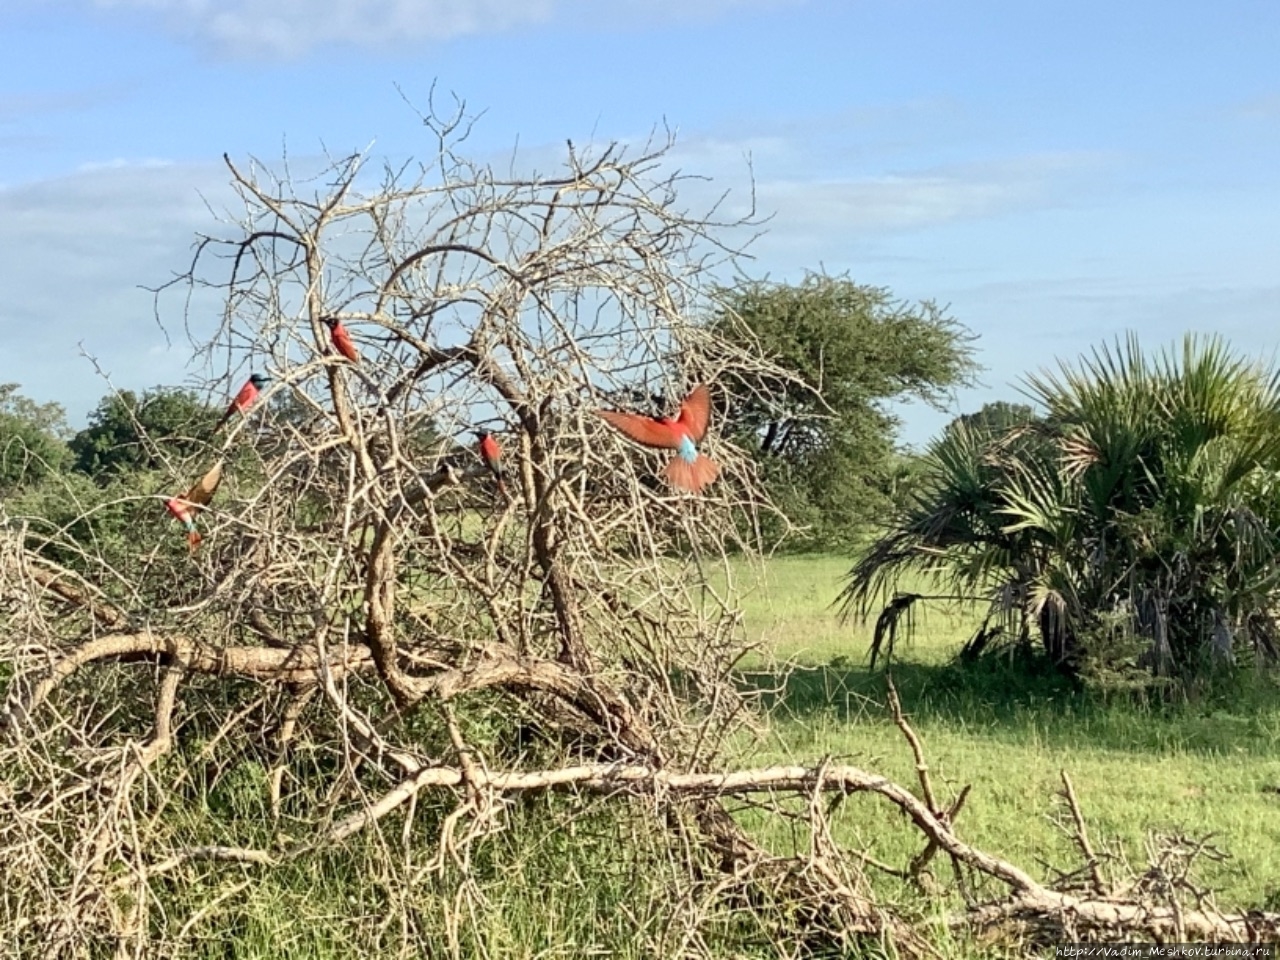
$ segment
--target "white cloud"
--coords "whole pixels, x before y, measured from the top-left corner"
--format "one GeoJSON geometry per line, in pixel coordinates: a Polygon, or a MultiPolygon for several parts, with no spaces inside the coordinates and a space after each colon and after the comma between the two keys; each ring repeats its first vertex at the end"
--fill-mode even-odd
{"type": "Polygon", "coordinates": [[[222,54],[241,57],[295,58],[318,46],[337,44],[369,48],[401,45],[417,41],[438,41],[469,34],[506,29],[520,24],[545,20],[553,10],[550,0],[328,0],[90,0],[94,6],[105,11],[132,10],[159,17],[165,26],[184,36],[209,45],[222,54]]]}
{"type": "Polygon", "coordinates": [[[762,181],[759,188],[762,206],[774,205],[785,212],[780,216],[812,225],[837,224],[851,231],[908,229],[953,221],[991,217],[1010,210],[1055,204],[1064,195],[1066,186],[1075,183],[1080,175],[1096,171],[1106,160],[1097,154],[1042,154],[923,171],[840,180],[762,181]]]}
{"type": "Polygon", "coordinates": [[[605,5],[596,0],[78,0],[104,11],[133,11],[161,18],[167,27],[234,57],[296,58],[317,47],[334,44],[371,48],[394,47],[424,41],[441,41],[464,35],[500,31],[527,24],[545,22],[558,15],[577,24],[714,16],[741,6],[771,6],[798,0],[619,0],[605,5]]]}
{"type": "Polygon", "coordinates": [[[22,344],[22,351],[0,351],[0,382],[19,382],[30,397],[62,402],[77,421],[108,391],[80,350],[97,357],[118,387],[133,389],[183,381],[187,352],[179,303],[167,303],[164,317],[169,336],[154,320],[152,295],[142,286],[157,286],[188,265],[194,232],[215,226],[201,196],[224,197],[226,174],[213,165],[205,166],[115,161],[88,167],[74,175],[0,189],[0,288],[6,291],[0,306],[0,328],[22,344]]]}
{"type": "Polygon", "coordinates": [[[122,96],[123,87],[118,85],[57,91],[0,92],[0,124],[33,115],[42,115],[56,112],[75,111],[99,105],[122,96]]]}
{"type": "Polygon", "coordinates": [[[935,176],[886,176],[853,181],[774,181],[761,183],[758,193],[762,206],[777,208],[785,222],[799,221],[809,225],[843,226],[852,230],[908,228],[962,218],[986,215],[1027,196],[1026,185],[935,176]]]}
{"type": "Polygon", "coordinates": [[[689,181],[681,195],[693,210],[707,207],[729,191],[719,210],[721,220],[750,215],[766,219],[763,235],[751,245],[750,252],[783,273],[856,254],[859,262],[889,256],[884,245],[895,236],[952,223],[975,223],[1022,212],[1088,204],[1095,200],[1122,159],[1109,153],[1084,151],[1047,152],[961,164],[884,172],[874,164],[864,172],[854,170],[843,176],[827,176],[815,172],[814,130],[798,130],[795,137],[695,138],[678,143],[669,158],[673,164],[690,173],[709,176],[709,181],[689,181]]]}
{"type": "Polygon", "coordinates": [[[90,173],[103,170],[139,169],[143,170],[160,168],[172,165],[172,161],[159,158],[146,158],[139,160],[124,158],[115,158],[105,161],[90,161],[79,165],[77,171],[81,173],[90,173]]]}

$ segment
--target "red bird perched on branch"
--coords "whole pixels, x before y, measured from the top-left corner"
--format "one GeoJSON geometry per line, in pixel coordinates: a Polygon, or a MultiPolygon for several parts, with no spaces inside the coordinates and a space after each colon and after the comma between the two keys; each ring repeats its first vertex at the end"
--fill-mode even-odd
{"type": "Polygon", "coordinates": [[[245,415],[249,408],[256,402],[261,390],[270,379],[260,374],[253,373],[239,391],[222,417],[213,429],[215,433],[237,412],[245,415]]]}
{"type": "Polygon", "coordinates": [[[223,466],[222,461],[218,461],[199,482],[179,497],[170,498],[165,505],[169,513],[182,523],[187,532],[187,538],[190,552],[194,553],[202,539],[195,525],[195,517],[203,507],[210,502],[221,481],[223,466]]]}
{"type": "Polygon", "coordinates": [[[717,478],[720,469],[717,464],[697,451],[696,445],[706,433],[710,414],[710,393],[707,385],[699,385],[693,389],[681,404],[678,416],[657,418],[636,414],[605,410],[598,411],[601,417],[631,439],[646,446],[676,450],[677,454],[669,463],[665,472],[668,481],[675,487],[697,493],[717,478]]]}
{"type": "Polygon", "coordinates": [[[322,317],[321,321],[330,329],[331,341],[336,350],[354,364],[359,363],[360,355],[349,334],[338,318],[334,317],[322,317]]]}
{"type": "Polygon", "coordinates": [[[501,460],[502,453],[500,445],[491,433],[482,431],[476,431],[479,452],[482,459],[496,479],[498,492],[505,495],[504,476],[504,470],[501,460]]]}

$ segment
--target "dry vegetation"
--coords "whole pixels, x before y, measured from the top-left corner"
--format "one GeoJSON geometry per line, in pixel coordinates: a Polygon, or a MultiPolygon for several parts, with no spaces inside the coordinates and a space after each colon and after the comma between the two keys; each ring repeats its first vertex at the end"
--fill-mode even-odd
{"type": "MultiPolygon", "coordinates": [[[[1248,939],[1278,934],[1275,917],[1225,916],[1185,880],[1186,855],[1163,857],[1142,882],[1112,885],[1095,871],[1051,886],[963,841],[952,824],[965,798],[934,796],[921,746],[899,710],[895,717],[917,756],[918,793],[866,770],[816,759],[806,766],[727,769],[725,746],[758,709],[734,673],[745,652],[729,557],[751,549],[752,515],[769,507],[743,454],[711,439],[723,477],[701,497],[678,496],[652,480],[660,459],[628,447],[592,413],[637,387],[677,396],[691,384],[772,374],[746,340],[726,340],[699,327],[703,275],[724,251],[712,217],[683,213],[660,144],[637,153],[569,151],[562,175],[524,178],[470,165],[454,152],[465,124],[427,117],[438,148],[430,165],[369,176],[360,157],[340,159],[310,180],[228,163],[244,209],[220,236],[201,239],[185,285],[218,289],[226,308],[206,355],[269,370],[275,380],[264,403],[191,462],[172,464],[176,490],[225,457],[229,479],[200,520],[207,537],[193,560],[155,497],[136,503],[139,536],[125,545],[102,544],[14,519],[3,536],[0,593],[5,625],[0,652],[9,679],[0,760],[0,936],[19,956],[188,956],[209,920],[274,873],[343,858],[378,866],[367,882],[382,892],[361,946],[395,955],[469,955],[482,940],[493,838],[527,825],[534,796],[563,795],[555,832],[567,837],[599,815],[599,796],[624,843],[611,852],[661,890],[633,920],[645,953],[665,956],[891,945],[906,955],[931,955],[930,932],[875,898],[866,863],[833,842],[829,821],[842,796],[866,792],[896,806],[920,832],[920,854],[890,871],[929,890],[931,861],[946,861],[966,901],[944,923],[959,931],[1017,926],[1055,936],[1104,936],[1120,927],[1172,938],[1248,939]],[[480,462],[451,443],[481,422],[501,433],[509,462],[508,496],[499,496],[480,462]],[[742,801],[796,824],[802,839],[790,853],[767,851],[736,816],[742,801]],[[333,356],[321,318],[339,315],[363,351],[358,367],[333,356]],[[446,939],[436,940],[417,891],[432,889],[446,939]]],[[[1083,822],[1075,826],[1085,862],[1093,862],[1083,822]]]]}

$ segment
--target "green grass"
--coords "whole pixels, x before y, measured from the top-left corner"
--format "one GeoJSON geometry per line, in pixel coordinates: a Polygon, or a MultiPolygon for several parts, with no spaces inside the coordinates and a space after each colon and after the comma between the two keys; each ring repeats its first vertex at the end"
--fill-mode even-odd
{"type": "MultiPolygon", "coordinates": [[[[1068,838],[1053,822],[1062,815],[1060,770],[1069,772],[1097,844],[1116,842],[1136,863],[1144,863],[1143,844],[1150,831],[1178,831],[1199,837],[1208,834],[1233,856],[1223,863],[1205,864],[1199,876],[1219,891],[1221,905],[1280,907],[1280,725],[1280,692],[1267,677],[1238,680],[1170,705],[1077,690],[1050,673],[1036,675],[997,661],[963,669],[949,663],[977,620],[973,610],[938,607],[919,619],[914,643],[900,644],[892,672],[905,709],[924,741],[937,791],[949,797],[967,782],[974,787],[957,827],[967,840],[1049,879],[1041,860],[1065,869],[1080,863],[1068,838]]],[[[916,779],[908,747],[884,711],[884,673],[867,669],[868,626],[851,623],[842,626],[829,606],[848,563],[836,557],[781,557],[770,562],[762,588],[752,595],[747,611],[747,632],[777,658],[798,664],[774,707],[766,734],[743,748],[743,761],[765,763],[831,757],[873,769],[914,786],[916,779]]],[[[918,850],[919,840],[886,805],[868,798],[847,806],[838,823],[837,839],[891,863],[903,864],[918,850]]]]}
{"type": "MultiPolygon", "coordinates": [[[[1280,696],[1265,677],[1207,691],[1172,705],[1076,690],[1056,676],[993,659],[963,671],[949,662],[977,619],[972,609],[938,607],[923,611],[914,642],[900,644],[892,670],[905,708],[923,739],[937,794],[946,801],[967,783],[974,787],[956,826],[966,840],[1049,880],[1048,864],[1069,869],[1080,861],[1061,828],[1060,770],[1070,772],[1098,848],[1117,844],[1138,864],[1149,831],[1180,830],[1199,837],[1211,832],[1233,858],[1204,867],[1200,878],[1218,890],[1222,908],[1280,907],[1280,795],[1266,788],[1280,787],[1280,696]]],[[[366,831],[333,850],[273,868],[193,867],[160,893],[169,936],[185,926],[184,956],[265,960],[327,960],[358,955],[450,957],[447,912],[460,913],[458,955],[529,958],[593,956],[643,957],[671,951],[669,864],[662,844],[634,825],[651,817],[626,818],[618,800],[595,799],[586,818],[571,797],[525,797],[506,812],[509,829],[477,843],[473,859],[478,898],[471,908],[456,898],[452,866],[441,876],[422,872],[451,798],[424,796],[414,817],[426,845],[415,848],[413,866],[399,861],[400,812],[382,822],[391,846],[366,831]]],[[[870,628],[857,622],[841,623],[831,605],[849,562],[832,557],[781,557],[769,562],[746,600],[745,631],[763,650],[749,662],[747,682],[776,686],[778,661],[791,667],[759,735],[740,739],[736,760],[743,765],[814,761],[826,757],[883,773],[915,789],[911,752],[883,709],[884,674],[865,663],[870,628]]],[[[277,839],[266,803],[262,769],[254,767],[169,808],[166,822],[176,847],[225,842],[272,849],[277,839]]],[[[845,847],[902,867],[921,849],[920,837],[894,808],[874,797],[854,796],[835,813],[835,836],[845,847]]],[[[711,955],[736,958],[771,955],[747,914],[720,912],[702,930],[711,955]]],[[[745,808],[738,815],[767,845],[783,851],[803,841],[788,822],[745,808]]],[[[872,871],[878,894],[925,913],[946,908],[872,871]]],[[[963,942],[942,945],[944,957],[986,956],[963,942]]],[[[743,567],[733,571],[741,587],[761,573],[743,567]]],[[[933,871],[944,885],[952,878],[944,860],[933,871]]]]}
{"type": "MultiPolygon", "coordinates": [[[[838,606],[834,606],[851,561],[835,556],[780,556],[769,560],[762,570],[742,566],[737,575],[739,588],[746,593],[743,609],[748,639],[761,643],[774,656],[813,666],[831,663],[840,658],[863,659],[872,635],[871,626],[852,618],[842,624],[838,606]]],[[[924,637],[924,643],[905,642],[900,651],[918,662],[938,662],[949,657],[972,632],[975,612],[956,604],[929,603],[920,605],[916,623],[924,637]]]]}

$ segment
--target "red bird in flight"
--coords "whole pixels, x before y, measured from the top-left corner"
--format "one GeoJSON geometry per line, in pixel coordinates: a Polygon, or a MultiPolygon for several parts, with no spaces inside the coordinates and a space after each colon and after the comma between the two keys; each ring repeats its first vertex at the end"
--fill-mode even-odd
{"type": "Polygon", "coordinates": [[[330,330],[332,344],[336,350],[353,364],[359,363],[360,355],[349,334],[338,318],[334,317],[322,317],[321,320],[330,330]]]}
{"type": "Polygon", "coordinates": [[[165,507],[171,515],[182,523],[187,532],[187,539],[190,552],[194,553],[202,538],[195,525],[195,517],[201,509],[210,502],[222,479],[223,462],[219,460],[198,483],[180,496],[171,498],[166,501],[165,507]]]}
{"type": "Polygon", "coordinates": [[[504,476],[504,470],[501,460],[502,453],[500,445],[491,433],[482,431],[476,431],[479,452],[482,459],[496,479],[498,492],[505,495],[504,476]]]}
{"type": "Polygon", "coordinates": [[[222,417],[212,430],[216,433],[237,411],[244,415],[257,399],[261,390],[270,379],[260,374],[253,373],[239,391],[222,417]]]}
{"type": "Polygon", "coordinates": [[[650,447],[676,450],[677,454],[667,466],[665,473],[668,480],[675,487],[696,493],[715,480],[719,472],[719,465],[698,452],[696,444],[705,436],[710,414],[710,393],[707,385],[699,385],[693,389],[681,404],[678,416],[657,418],[625,412],[605,410],[598,411],[601,417],[632,440],[650,447]]]}

